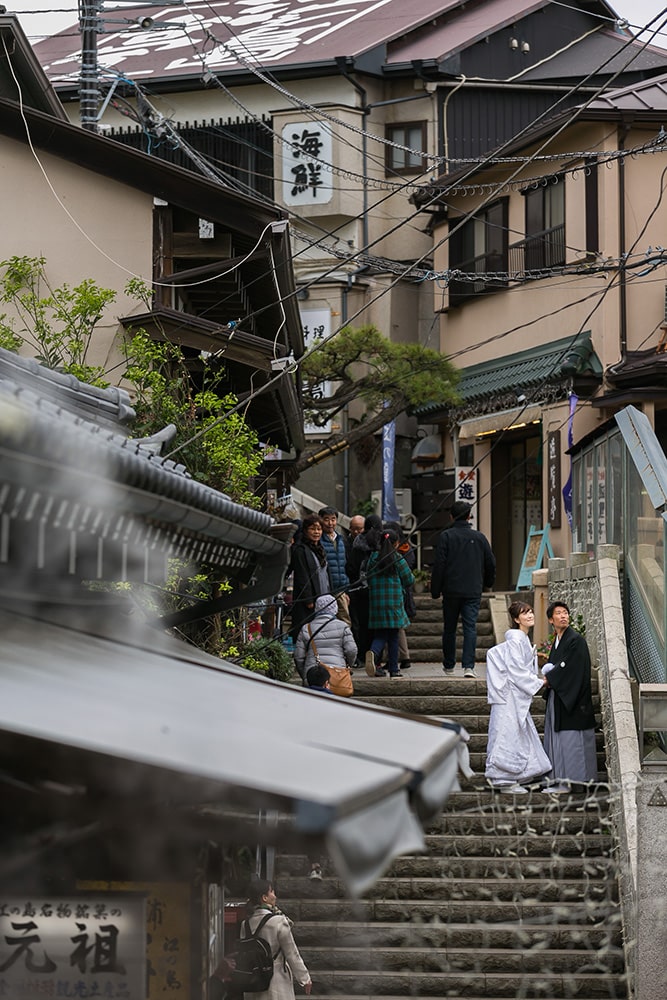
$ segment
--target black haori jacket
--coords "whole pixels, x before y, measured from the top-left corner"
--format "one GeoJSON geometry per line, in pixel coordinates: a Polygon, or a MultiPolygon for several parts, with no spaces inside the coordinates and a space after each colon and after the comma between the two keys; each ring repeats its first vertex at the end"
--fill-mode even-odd
{"type": "Polygon", "coordinates": [[[595,728],[595,718],[592,700],[590,655],[585,638],[571,627],[567,627],[558,645],[552,644],[548,660],[555,666],[547,675],[548,685],[545,692],[545,698],[554,697],[554,731],[559,732],[565,730],[586,730],[595,728]]]}

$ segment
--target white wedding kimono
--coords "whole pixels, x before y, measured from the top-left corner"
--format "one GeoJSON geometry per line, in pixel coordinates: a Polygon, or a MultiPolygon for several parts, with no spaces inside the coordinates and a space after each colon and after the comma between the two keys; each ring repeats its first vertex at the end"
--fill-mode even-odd
{"type": "Polygon", "coordinates": [[[487,654],[487,699],[491,706],[485,775],[492,784],[501,786],[506,784],[531,782],[551,771],[551,763],[544,750],[530,712],[533,697],[543,687],[543,681],[537,672],[537,657],[528,637],[520,628],[506,631],[505,641],[489,650],[487,654]]]}

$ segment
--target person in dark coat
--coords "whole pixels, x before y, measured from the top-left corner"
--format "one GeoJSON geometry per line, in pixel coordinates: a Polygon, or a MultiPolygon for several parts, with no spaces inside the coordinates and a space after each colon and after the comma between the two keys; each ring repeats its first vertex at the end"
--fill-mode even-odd
{"type": "Polygon", "coordinates": [[[290,633],[295,645],[302,627],[313,615],[316,598],[329,592],[329,580],[326,556],[321,541],[323,528],[321,520],[317,514],[311,514],[303,519],[301,531],[292,548],[290,570],[293,574],[293,591],[290,633]]]}
{"type": "Polygon", "coordinates": [[[365,518],[363,531],[356,535],[349,550],[346,568],[350,584],[350,613],[353,635],[358,647],[357,667],[364,666],[365,655],[369,648],[372,637],[368,628],[369,594],[365,579],[365,567],[371,552],[377,548],[382,521],[378,515],[370,515],[365,518]]]}
{"type": "Polygon", "coordinates": [[[435,600],[442,595],[443,619],[442,647],[443,651],[443,671],[449,675],[453,674],[456,663],[456,632],[459,616],[462,622],[463,634],[462,666],[465,677],[475,678],[476,625],[480,607],[482,591],[492,587],[495,581],[496,561],[488,541],[482,533],[473,529],[469,523],[471,506],[463,501],[455,501],[450,512],[452,524],[442,532],[437,543],[431,578],[431,595],[435,600]]]}
{"type": "MultiPolygon", "coordinates": [[[[566,781],[585,782],[597,779],[597,765],[595,731],[595,718],[592,698],[590,653],[584,636],[571,627],[569,607],[564,602],[554,601],[547,609],[547,617],[555,632],[555,637],[549,655],[549,661],[541,670],[546,679],[546,705],[544,739],[544,748],[552,764],[552,779],[559,783],[566,781]]],[[[566,791],[568,786],[560,784],[545,791],[566,791]]]]}

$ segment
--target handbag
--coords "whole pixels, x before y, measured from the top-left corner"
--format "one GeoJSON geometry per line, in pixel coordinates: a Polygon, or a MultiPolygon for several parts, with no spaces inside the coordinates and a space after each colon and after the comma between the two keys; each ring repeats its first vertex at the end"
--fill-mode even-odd
{"type": "Polygon", "coordinates": [[[307,625],[308,631],[313,652],[317,663],[327,669],[330,675],[329,684],[332,693],[343,697],[348,697],[352,696],[354,691],[351,671],[349,667],[332,667],[325,663],[319,658],[315,641],[312,635],[310,624],[307,625]]]}

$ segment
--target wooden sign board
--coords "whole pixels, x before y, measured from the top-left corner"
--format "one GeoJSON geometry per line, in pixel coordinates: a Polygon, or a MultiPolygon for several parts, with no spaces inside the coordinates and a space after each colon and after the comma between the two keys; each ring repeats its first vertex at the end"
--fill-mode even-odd
{"type": "Polygon", "coordinates": [[[528,588],[532,586],[532,572],[542,568],[545,552],[552,559],[554,555],[549,538],[549,524],[542,529],[537,529],[531,525],[526,543],[521,567],[517,583],[517,589],[528,588]]]}

